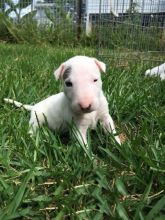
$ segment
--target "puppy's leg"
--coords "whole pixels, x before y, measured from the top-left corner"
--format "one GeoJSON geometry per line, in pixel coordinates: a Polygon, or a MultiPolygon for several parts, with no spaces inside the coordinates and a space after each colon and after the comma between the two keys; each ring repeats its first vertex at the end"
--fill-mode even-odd
{"type": "Polygon", "coordinates": [[[76,130],[75,133],[75,134],[78,139],[80,143],[80,144],[85,145],[88,147],[87,140],[87,136],[86,138],[87,132],[88,127],[79,125],[76,130]]]}
{"type": "Polygon", "coordinates": [[[87,138],[87,130],[89,126],[88,122],[83,118],[85,117],[74,117],[75,128],[77,129],[74,129],[74,134],[75,136],[78,140],[81,145],[85,145],[88,149],[87,138]]]}
{"type": "Polygon", "coordinates": [[[114,134],[116,142],[117,141],[121,146],[121,143],[119,137],[115,135],[116,133],[115,126],[112,118],[109,113],[108,103],[104,95],[102,96],[101,105],[101,109],[99,114],[99,118],[104,130],[107,131],[112,132],[114,134]]]}
{"type": "Polygon", "coordinates": [[[121,143],[119,137],[115,135],[116,133],[115,126],[112,118],[109,114],[110,113],[105,114],[100,120],[101,120],[101,125],[102,123],[103,129],[106,131],[104,132],[108,131],[113,133],[115,137],[115,139],[121,146],[121,143]]]}
{"type": "Polygon", "coordinates": [[[42,125],[43,125],[46,119],[43,113],[42,113],[35,111],[31,111],[31,115],[29,123],[29,129],[28,133],[31,135],[34,135],[35,134],[37,129],[42,125]]]}

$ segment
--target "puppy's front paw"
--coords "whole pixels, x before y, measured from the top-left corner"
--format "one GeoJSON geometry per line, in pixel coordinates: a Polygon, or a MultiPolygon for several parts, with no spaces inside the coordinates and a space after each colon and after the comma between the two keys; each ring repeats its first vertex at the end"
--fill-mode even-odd
{"type": "Polygon", "coordinates": [[[120,146],[121,144],[121,143],[120,139],[118,135],[116,135],[116,132],[114,124],[112,120],[111,118],[111,120],[107,119],[105,121],[104,119],[101,123],[103,128],[105,132],[110,132],[114,134],[114,137],[116,141],[120,146]]]}

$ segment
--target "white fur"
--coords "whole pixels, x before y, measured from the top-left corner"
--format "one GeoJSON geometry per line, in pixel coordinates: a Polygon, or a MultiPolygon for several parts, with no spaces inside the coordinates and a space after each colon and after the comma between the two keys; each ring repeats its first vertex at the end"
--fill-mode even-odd
{"type": "MultiPolygon", "coordinates": [[[[94,58],[83,56],[75,56],[64,63],[60,65],[60,67],[54,72],[56,79],[63,78],[64,84],[64,92],[59,93],[51,96],[44,100],[38,103],[33,106],[29,105],[23,105],[23,104],[10,99],[4,99],[5,102],[12,103],[19,107],[23,107],[26,109],[31,111],[31,117],[29,122],[30,126],[30,133],[34,133],[38,127],[46,122],[50,128],[54,130],[65,129],[69,123],[73,121],[77,128],[76,135],[82,143],[87,144],[87,140],[86,135],[88,127],[95,128],[99,119],[105,131],[116,133],[114,124],[112,119],[109,113],[108,104],[102,90],[102,83],[100,75],[100,71],[105,72],[106,67],[104,63],[94,58]],[[66,76],[65,74],[68,68],[70,72],[66,76]]],[[[120,144],[120,140],[118,136],[115,136],[116,141],[120,144]]]]}
{"type": "Polygon", "coordinates": [[[145,75],[148,76],[148,75],[153,76],[160,76],[161,80],[165,80],[165,63],[164,63],[160,65],[151,69],[146,70],[145,75]]]}

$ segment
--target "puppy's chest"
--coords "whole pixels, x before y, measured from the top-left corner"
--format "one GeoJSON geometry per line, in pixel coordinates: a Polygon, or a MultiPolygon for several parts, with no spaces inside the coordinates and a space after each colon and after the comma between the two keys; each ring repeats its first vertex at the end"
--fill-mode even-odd
{"type": "Polygon", "coordinates": [[[74,116],[73,115],[73,120],[77,125],[82,126],[89,127],[93,129],[95,128],[98,121],[97,112],[96,111],[86,114],[83,115],[78,117],[74,116]]]}

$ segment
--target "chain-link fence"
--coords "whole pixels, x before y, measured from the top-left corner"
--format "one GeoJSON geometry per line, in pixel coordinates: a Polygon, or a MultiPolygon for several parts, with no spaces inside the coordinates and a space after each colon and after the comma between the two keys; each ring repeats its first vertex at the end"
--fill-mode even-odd
{"type": "Polygon", "coordinates": [[[67,38],[68,43],[72,40],[79,39],[83,31],[85,31],[85,9],[86,11],[85,5],[86,1],[80,0],[18,0],[0,0],[0,33],[0,39],[2,39],[2,32],[6,31],[7,33],[12,35],[16,40],[20,40],[22,38],[26,38],[25,35],[31,37],[38,32],[43,36],[45,36],[50,41],[58,40],[64,43],[67,38]],[[27,33],[29,31],[30,35],[27,33]]]}
{"type": "Polygon", "coordinates": [[[73,45],[78,42],[85,43],[82,45],[91,45],[96,48],[99,56],[111,57],[113,58],[140,59],[151,59],[150,54],[154,55],[156,60],[160,60],[164,59],[165,43],[165,0],[0,0],[0,40],[9,40],[22,41],[39,42],[43,39],[51,43],[55,42],[66,45],[73,45]]]}
{"type": "MultiPolygon", "coordinates": [[[[98,55],[108,57],[121,59],[150,60],[150,59],[164,61],[165,57],[165,4],[165,0],[115,0],[111,1],[107,0],[99,0],[99,12],[98,16],[99,24],[99,38],[98,55]]],[[[93,13],[89,15],[89,21],[92,17],[93,13]]]]}
{"type": "Polygon", "coordinates": [[[69,19],[73,18],[73,23],[76,15],[78,5],[75,0],[60,0],[9,0],[0,0],[0,11],[3,12],[11,18],[17,22],[18,22],[26,16],[32,16],[34,20],[36,20],[37,24],[46,24],[50,25],[53,23],[58,23],[60,19],[64,17],[65,16],[69,19]]]}

